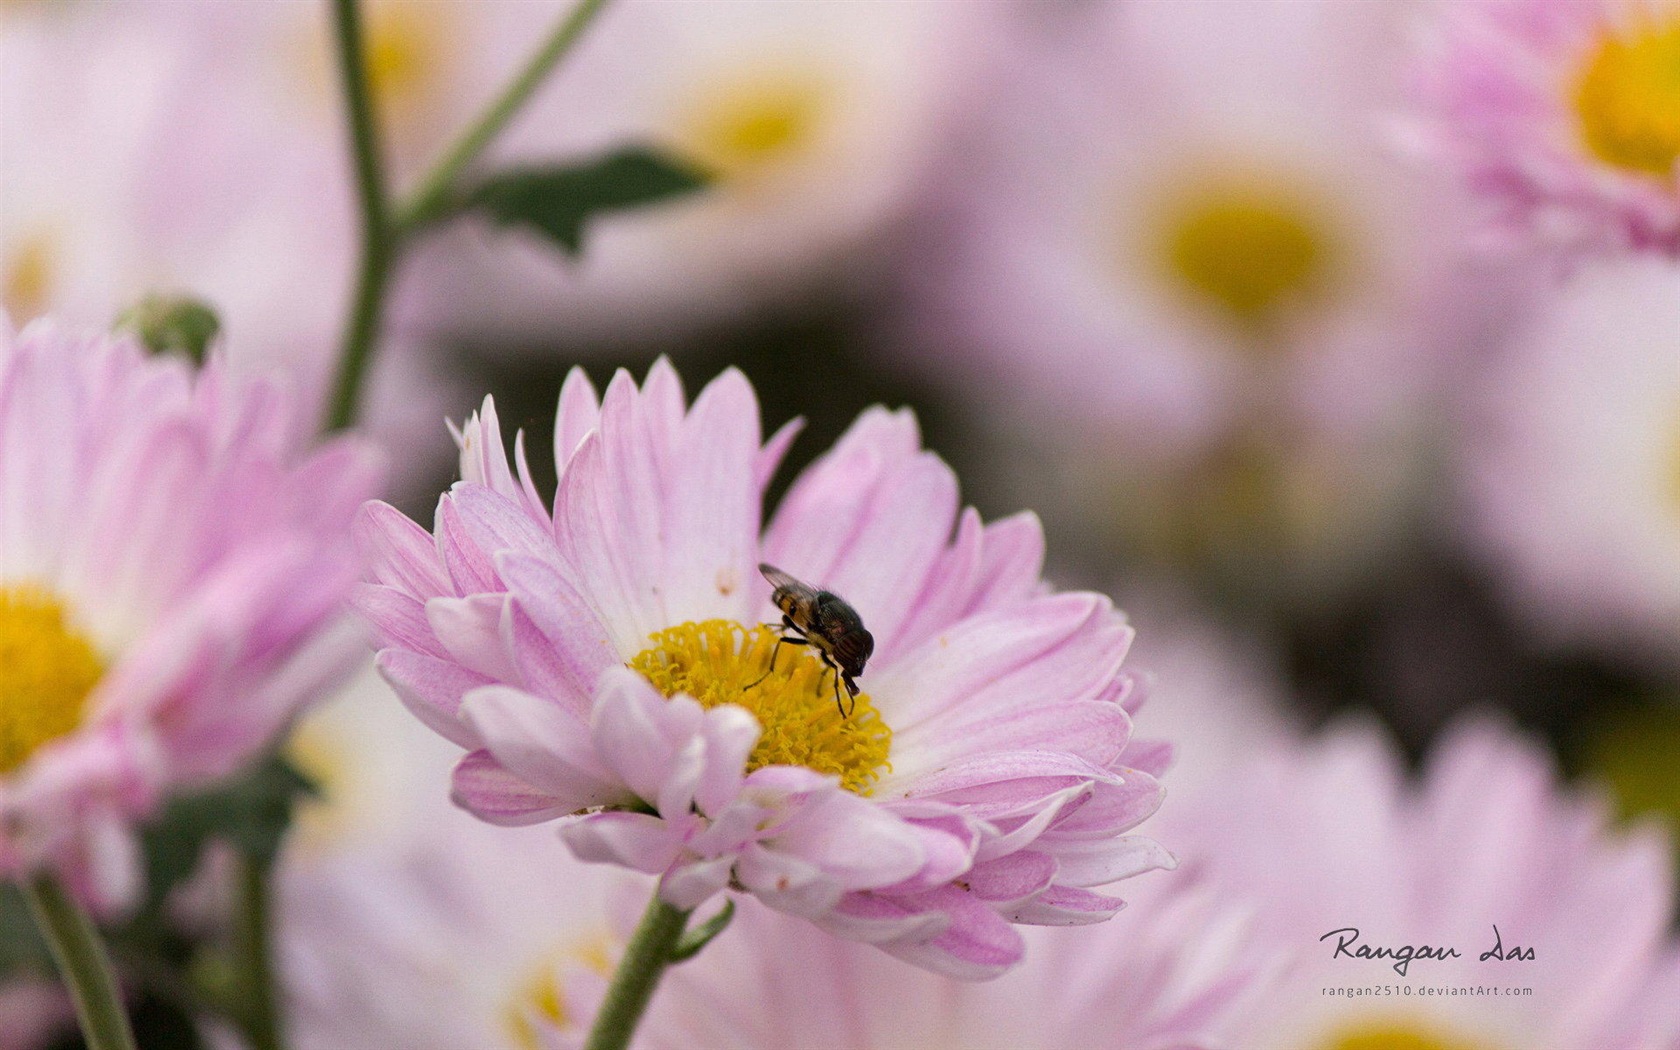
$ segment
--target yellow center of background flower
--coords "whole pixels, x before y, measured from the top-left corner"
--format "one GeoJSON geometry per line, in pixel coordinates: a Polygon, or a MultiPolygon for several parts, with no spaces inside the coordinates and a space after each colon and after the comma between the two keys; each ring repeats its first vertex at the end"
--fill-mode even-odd
{"type": "Polygon", "coordinates": [[[372,5],[368,10],[365,49],[368,81],[384,112],[404,113],[423,104],[437,85],[447,52],[446,28],[437,16],[437,5],[408,2],[391,2],[372,5]]]}
{"type": "Polygon", "coordinates": [[[1428,1025],[1403,1020],[1360,1023],[1339,1032],[1322,1044],[1319,1050],[1492,1050],[1487,1044],[1447,1035],[1428,1025]]]}
{"type": "Polygon", "coordinates": [[[867,693],[858,695],[854,705],[842,686],[840,694],[850,713],[844,718],[834,698],[833,673],[809,647],[784,645],[776,659],[775,670],[767,675],[778,632],[759,625],[749,629],[727,619],[685,623],[650,636],[654,645],[628,662],[668,697],[683,692],[708,709],[723,704],[737,704],[753,714],[764,731],[747,762],[748,771],[772,765],[795,765],[838,776],[846,789],[867,797],[883,772],[890,771],[891,730],[880,718],[867,693]]]}
{"type": "Polygon", "coordinates": [[[1614,167],[1666,177],[1670,175],[1680,154],[1680,18],[1664,22],[1644,20],[1622,33],[1606,32],[1582,67],[1575,85],[1575,104],[1583,142],[1592,154],[1614,167]]]}
{"type": "Polygon", "coordinates": [[[1680,520],[1680,415],[1671,416],[1670,432],[1668,440],[1666,462],[1661,466],[1666,467],[1666,476],[1659,477],[1659,484],[1664,485],[1668,508],[1680,520]]]}
{"type": "Polygon", "coordinates": [[[690,106],[678,137],[678,146],[690,160],[725,178],[738,178],[764,169],[806,151],[816,139],[830,108],[827,87],[808,73],[790,72],[763,72],[730,78],[701,88],[696,102],[690,106]]]}
{"type": "Polygon", "coordinates": [[[81,723],[87,699],[103,675],[104,665],[92,644],[69,624],[64,607],[51,595],[31,586],[0,588],[0,775],[17,769],[43,744],[70,733],[81,723]]]}
{"type": "Polygon", "coordinates": [[[542,1050],[548,1044],[543,1037],[545,1030],[566,1030],[575,1024],[562,988],[562,974],[580,967],[593,971],[603,978],[611,978],[614,962],[609,937],[603,936],[538,962],[518,985],[503,1007],[502,1019],[515,1050],[542,1050]]]}
{"type": "Polygon", "coordinates": [[[1207,179],[1175,193],[1167,202],[1158,229],[1158,254],[1172,283],[1201,302],[1223,312],[1242,327],[1265,327],[1283,310],[1322,291],[1331,270],[1333,247],[1317,201],[1280,181],[1239,175],[1228,178],[1207,179]]]}
{"type": "Polygon", "coordinates": [[[0,303],[9,313],[14,324],[20,324],[37,316],[46,308],[51,293],[56,260],[52,238],[42,231],[22,237],[12,250],[0,278],[0,303]]]}
{"type": "Polygon", "coordinates": [[[352,822],[348,798],[352,795],[356,767],[353,747],[316,717],[301,721],[291,733],[284,746],[285,757],[315,788],[315,794],[300,796],[295,807],[291,841],[311,852],[325,852],[330,845],[347,838],[352,822]]]}

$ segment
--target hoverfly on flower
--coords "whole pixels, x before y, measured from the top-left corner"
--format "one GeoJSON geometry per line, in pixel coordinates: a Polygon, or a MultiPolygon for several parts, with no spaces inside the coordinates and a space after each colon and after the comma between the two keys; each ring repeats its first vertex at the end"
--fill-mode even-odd
{"type": "Polygon", "coordinates": [[[770,600],[783,612],[782,627],[795,633],[796,637],[783,636],[776,641],[765,677],[773,673],[781,644],[808,645],[815,649],[822,662],[835,671],[834,688],[836,705],[844,719],[851,714],[839,696],[840,684],[844,684],[854,708],[859,689],[855,679],[861,675],[874,647],[874,639],[853,607],[835,593],[814,588],[769,564],[760,562],[759,570],[774,587],[770,600]]]}

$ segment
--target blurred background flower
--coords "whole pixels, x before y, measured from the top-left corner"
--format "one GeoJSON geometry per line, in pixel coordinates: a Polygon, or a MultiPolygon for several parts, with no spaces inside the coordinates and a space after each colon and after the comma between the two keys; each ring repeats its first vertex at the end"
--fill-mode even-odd
{"type": "Polygon", "coordinates": [[[1680,152],[1680,89],[1671,73],[1680,56],[1680,7],[1666,0],[1465,0],[1437,4],[1419,30],[1423,45],[1413,74],[1423,117],[1414,124],[1415,146],[1457,168],[1484,204],[1488,240],[1510,247],[1530,247],[1565,261],[1590,253],[1634,249],[1674,253],[1680,249],[1680,185],[1675,174],[1680,152]]]}
{"type": "MultiPolygon", "coordinates": [[[[210,304],[221,321],[223,351],[237,368],[283,379],[304,405],[298,419],[306,434],[323,412],[354,270],[356,219],[329,58],[326,12],[318,6],[135,1],[104,4],[34,3],[7,5],[0,19],[0,303],[18,325],[47,312],[68,323],[104,328],[149,295],[189,296],[210,304]],[[282,9],[296,16],[291,35],[258,33],[282,9]]],[[[374,379],[369,423],[381,441],[406,449],[396,481],[438,467],[449,448],[435,421],[458,400],[442,373],[429,370],[399,304],[397,334],[374,379]]]]}
{"type": "Polygon", "coordinates": [[[1218,588],[1274,599],[1318,595],[1383,558],[1416,527],[1438,410],[1440,361],[1468,349],[1499,303],[1498,282],[1466,283],[1474,269],[1461,238],[1462,194],[1450,180],[1406,166],[1385,145],[1381,118],[1398,99],[1405,25],[1399,5],[1304,2],[1284,4],[1104,4],[1039,14],[1039,24],[1021,27],[964,114],[925,201],[929,213],[906,282],[916,288],[903,355],[981,406],[1008,435],[1056,464],[1023,498],[1058,512],[1101,546],[1211,578],[1218,588]]]}

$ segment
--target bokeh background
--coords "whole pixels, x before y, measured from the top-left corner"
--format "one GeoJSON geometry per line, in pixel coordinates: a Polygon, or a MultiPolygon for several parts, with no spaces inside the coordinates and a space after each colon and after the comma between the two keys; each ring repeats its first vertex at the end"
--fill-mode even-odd
{"type": "MultiPolygon", "coordinates": [[[[1608,788],[1623,813],[1680,816],[1680,267],[1665,250],[1575,250],[1498,224],[1499,194],[1451,162],[1440,44],[1461,7],[1447,0],[912,0],[902,3],[621,0],[492,150],[485,168],[587,157],[621,145],[653,146],[710,174],[704,191],[595,220],[576,259],[529,233],[466,217],[419,243],[398,276],[366,418],[395,459],[394,501],[422,522],[455,473],[448,430],[493,393],[505,429],[524,428],[540,490],[552,486],[551,422],[559,383],[576,367],[599,383],[668,355],[693,390],[725,367],[741,368],[757,386],[767,426],[804,417],[783,482],[870,404],[908,405],[987,519],[1030,507],[1045,519],[1052,581],[1112,593],[1139,627],[1135,664],[1156,676],[1144,727],[1179,738],[1185,777],[1205,777],[1277,725],[1311,728],[1351,715],[1379,719],[1414,759],[1459,715],[1493,711],[1546,742],[1570,776],[1608,788]]],[[[348,304],[358,229],[324,3],[17,0],[0,5],[0,298],[15,325],[42,314],[105,326],[148,294],[193,295],[219,312],[224,352],[244,367],[274,371],[322,402],[348,304]]],[[[410,188],[559,15],[554,2],[370,0],[369,54],[394,185],[410,188]]]]}

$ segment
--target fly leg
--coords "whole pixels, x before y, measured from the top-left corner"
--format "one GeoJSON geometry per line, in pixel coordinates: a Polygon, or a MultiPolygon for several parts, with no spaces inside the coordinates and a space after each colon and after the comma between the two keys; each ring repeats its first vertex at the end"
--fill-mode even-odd
{"type": "Polygon", "coordinates": [[[843,721],[850,717],[851,711],[855,710],[855,687],[848,677],[846,680],[847,690],[852,699],[850,710],[840,697],[840,686],[843,672],[826,651],[818,649],[819,656],[825,666],[829,668],[833,674],[832,682],[837,709],[843,721]]]}
{"type": "Polygon", "coordinates": [[[785,644],[800,646],[811,644],[803,637],[796,637],[780,636],[773,647],[772,652],[772,657],[767,670],[761,677],[743,688],[743,691],[755,687],[771,675],[774,671],[780,647],[785,644]]]}

